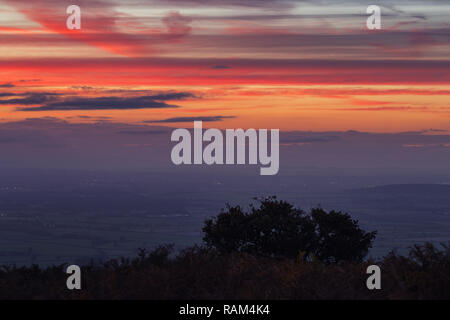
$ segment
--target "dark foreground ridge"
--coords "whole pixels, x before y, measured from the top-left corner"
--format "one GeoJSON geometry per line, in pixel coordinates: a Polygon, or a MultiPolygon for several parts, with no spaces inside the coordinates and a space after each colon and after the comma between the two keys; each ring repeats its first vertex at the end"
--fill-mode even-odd
{"type": "Polygon", "coordinates": [[[308,212],[295,208],[289,203],[270,197],[259,201],[259,207],[253,206],[246,212],[240,207],[228,207],[215,217],[204,222],[204,245],[191,247],[175,254],[170,244],[150,251],[140,249],[137,257],[133,259],[125,258],[112,260],[99,264],[92,263],[81,267],[81,289],[69,290],[66,285],[68,274],[66,274],[67,265],[54,266],[43,269],[38,266],[0,266],[0,299],[141,299],[164,300],[268,300],[393,299],[450,299],[450,246],[443,244],[439,246],[429,243],[412,247],[406,257],[393,252],[378,261],[364,259],[376,236],[376,231],[366,232],[346,213],[315,208],[308,212]],[[367,285],[368,269],[372,264],[381,268],[381,289],[369,290],[367,285]]]}
{"type": "Polygon", "coordinates": [[[41,269],[37,266],[16,268],[3,266],[0,272],[0,299],[183,299],[250,299],[254,300],[305,299],[450,299],[450,253],[449,246],[440,251],[430,243],[423,246],[414,246],[407,257],[391,253],[380,261],[370,261],[355,263],[326,264],[318,260],[306,261],[302,259],[277,259],[261,257],[244,253],[234,253],[220,256],[215,250],[197,247],[190,248],[170,258],[170,247],[161,247],[151,252],[141,251],[140,255],[134,259],[111,260],[100,266],[85,266],[81,268],[82,280],[82,290],[67,290],[66,285],[67,276],[64,265],[41,269]],[[372,264],[380,265],[382,272],[381,290],[368,290],[366,286],[366,267],[372,264]]]}

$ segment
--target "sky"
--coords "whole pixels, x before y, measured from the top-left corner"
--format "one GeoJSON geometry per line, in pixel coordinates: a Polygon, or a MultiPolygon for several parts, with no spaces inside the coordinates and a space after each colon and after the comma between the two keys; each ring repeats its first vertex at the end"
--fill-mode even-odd
{"type": "MultiPolygon", "coordinates": [[[[323,137],[338,136],[326,142],[335,143],[348,133],[359,133],[358,146],[368,145],[367,137],[379,137],[377,151],[394,140],[400,150],[407,148],[441,152],[432,156],[447,159],[450,142],[450,57],[450,2],[443,1],[365,1],[203,0],[78,0],[74,1],[44,0],[25,1],[0,0],[0,120],[1,144],[10,148],[33,147],[52,146],[51,142],[41,143],[55,123],[58,129],[54,139],[65,137],[71,141],[83,138],[85,143],[97,138],[80,133],[79,127],[97,128],[114,127],[111,132],[144,131],[140,134],[128,133],[127,146],[132,145],[136,136],[145,137],[150,145],[156,131],[164,131],[171,127],[192,127],[194,118],[204,120],[204,127],[280,129],[288,137],[293,134],[297,140],[283,145],[298,147],[324,143],[323,137]],[[380,5],[382,14],[382,30],[368,30],[366,9],[371,4],[380,5]],[[68,30],[66,7],[75,3],[81,7],[81,30],[68,30]]],[[[68,145],[67,140],[55,145],[68,145]]]]}

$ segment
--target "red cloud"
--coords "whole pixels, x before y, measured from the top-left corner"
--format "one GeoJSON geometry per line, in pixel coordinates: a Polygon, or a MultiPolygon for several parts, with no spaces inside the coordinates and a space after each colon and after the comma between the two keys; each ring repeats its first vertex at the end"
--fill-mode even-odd
{"type": "Polygon", "coordinates": [[[190,33],[191,29],[189,25],[191,20],[176,12],[170,12],[162,21],[166,28],[150,29],[138,22],[123,22],[127,16],[116,11],[114,4],[108,1],[98,0],[78,0],[77,5],[81,6],[82,26],[81,30],[67,30],[66,25],[67,14],[65,5],[55,0],[34,0],[26,3],[13,0],[5,0],[9,5],[26,16],[30,20],[37,22],[47,29],[70,38],[95,46],[114,53],[126,56],[141,56],[153,52],[156,44],[160,44],[166,41],[172,41],[183,37],[190,33]],[[147,41],[143,41],[143,36],[148,35],[147,41]],[[136,34],[133,30],[139,30],[136,34]]]}

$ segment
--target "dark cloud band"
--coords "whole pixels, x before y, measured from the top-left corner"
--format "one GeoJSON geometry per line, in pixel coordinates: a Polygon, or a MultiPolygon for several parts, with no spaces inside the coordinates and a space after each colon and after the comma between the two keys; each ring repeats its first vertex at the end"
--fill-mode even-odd
{"type": "Polygon", "coordinates": [[[204,116],[200,117],[177,117],[159,120],[147,120],[142,122],[147,123],[180,123],[197,121],[210,122],[216,122],[221,121],[225,119],[235,118],[235,116],[204,116]]]}

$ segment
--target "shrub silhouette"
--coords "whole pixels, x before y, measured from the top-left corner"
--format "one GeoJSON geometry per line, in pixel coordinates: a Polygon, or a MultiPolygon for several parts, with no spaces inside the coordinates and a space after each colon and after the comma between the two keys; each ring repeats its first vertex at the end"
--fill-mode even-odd
{"type": "Polygon", "coordinates": [[[408,256],[401,256],[393,252],[380,260],[355,263],[326,264],[318,260],[306,261],[299,259],[275,259],[243,253],[218,254],[217,250],[194,246],[175,254],[170,246],[162,246],[152,251],[140,251],[138,257],[111,260],[99,265],[82,266],[82,290],[66,290],[66,280],[65,265],[42,268],[35,266],[0,266],[0,299],[190,299],[276,300],[297,299],[443,299],[448,300],[450,296],[450,279],[448,275],[450,263],[450,246],[437,247],[430,243],[413,247],[408,256]],[[368,290],[366,286],[366,268],[372,264],[378,264],[382,270],[382,290],[368,290]]]}
{"type": "Polygon", "coordinates": [[[376,231],[366,232],[359,227],[358,221],[354,220],[346,213],[333,211],[327,212],[321,208],[312,209],[309,214],[284,201],[280,201],[273,197],[260,199],[260,207],[250,206],[250,212],[244,212],[240,206],[232,207],[228,205],[226,211],[222,211],[217,217],[206,220],[203,229],[204,235],[203,239],[207,247],[214,248],[221,254],[226,254],[234,252],[243,252],[265,257],[286,258],[296,258],[301,254],[306,260],[314,257],[326,263],[337,263],[341,261],[361,262],[368,252],[376,235],[376,231]]]}

